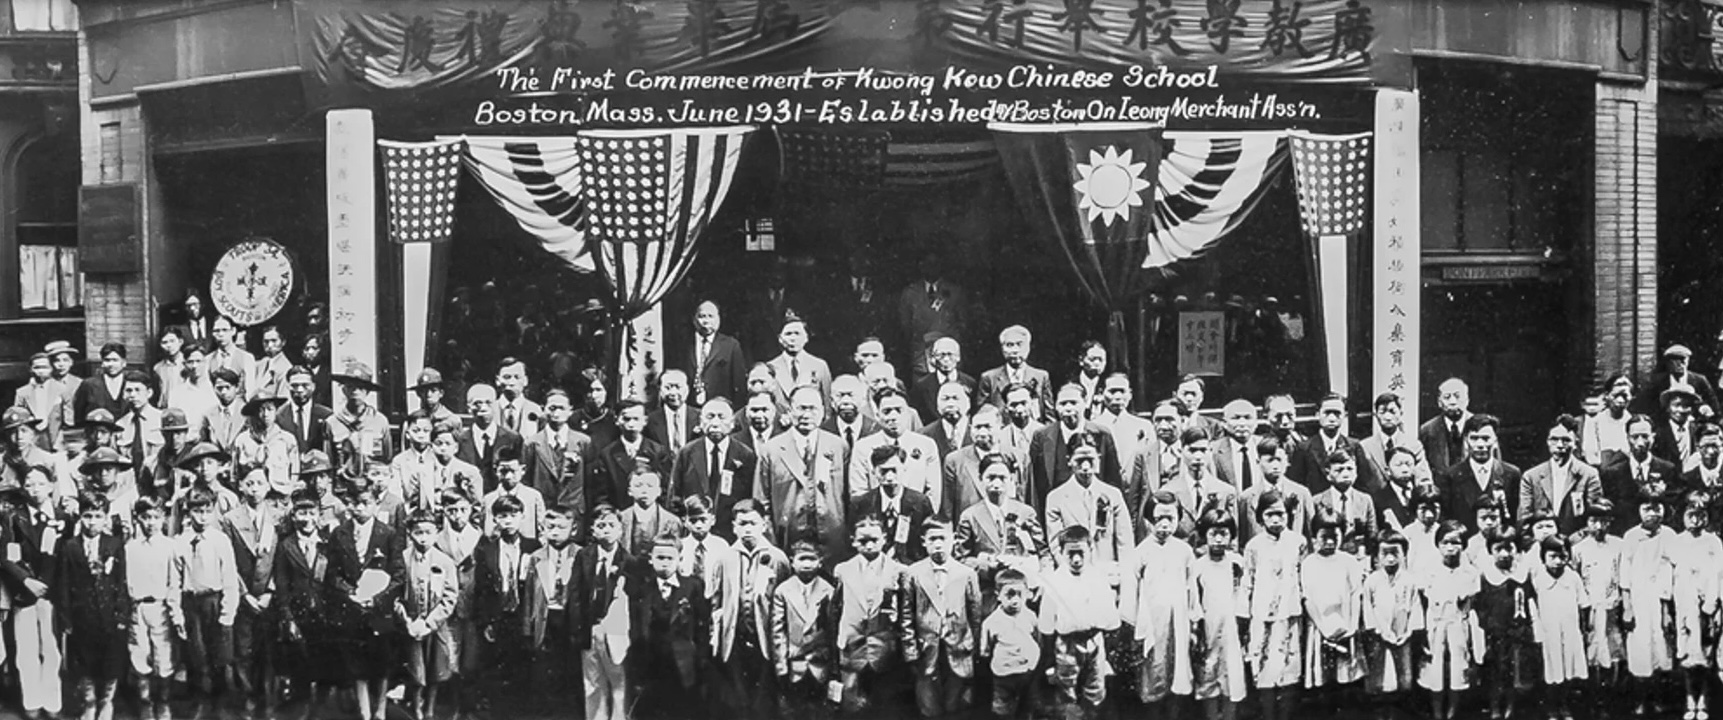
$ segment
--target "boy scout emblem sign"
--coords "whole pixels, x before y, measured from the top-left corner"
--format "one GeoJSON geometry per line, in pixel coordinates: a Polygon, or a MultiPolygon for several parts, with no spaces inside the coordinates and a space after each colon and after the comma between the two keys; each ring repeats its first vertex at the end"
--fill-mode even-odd
{"type": "Polygon", "coordinates": [[[292,261],[282,246],[268,239],[249,239],[234,246],[225,253],[216,266],[211,281],[211,297],[218,311],[232,318],[236,324],[246,326],[257,325],[273,317],[285,306],[294,285],[295,275],[292,261]]]}

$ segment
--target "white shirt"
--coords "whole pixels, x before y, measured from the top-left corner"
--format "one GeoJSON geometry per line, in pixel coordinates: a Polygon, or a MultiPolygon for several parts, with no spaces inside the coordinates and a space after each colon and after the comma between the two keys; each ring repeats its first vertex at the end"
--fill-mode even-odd
{"type": "Polygon", "coordinates": [[[369,547],[369,542],[374,526],[374,520],[368,520],[362,523],[356,522],[354,526],[355,548],[362,562],[364,561],[366,552],[369,547]]]}
{"type": "Polygon", "coordinates": [[[684,436],[686,432],[685,416],[687,411],[686,405],[666,413],[667,437],[671,450],[679,449],[687,443],[684,436]]]}
{"type": "Polygon", "coordinates": [[[475,423],[473,431],[473,437],[475,448],[481,460],[486,453],[487,449],[492,445],[494,436],[494,430],[475,423]]]}
{"type": "Polygon", "coordinates": [[[967,420],[963,420],[955,424],[942,420],[940,420],[950,442],[954,448],[961,444],[963,440],[963,436],[967,429],[967,420]]]}
{"type": "Polygon", "coordinates": [[[1475,462],[1468,460],[1474,474],[1476,481],[1481,489],[1487,489],[1491,480],[1492,474],[1493,463],[1488,463],[1481,465],[1475,462]]]}
{"type": "Polygon", "coordinates": [[[104,375],[103,378],[104,385],[109,392],[110,396],[117,399],[121,397],[124,383],[124,376],[112,376],[104,375]]]}

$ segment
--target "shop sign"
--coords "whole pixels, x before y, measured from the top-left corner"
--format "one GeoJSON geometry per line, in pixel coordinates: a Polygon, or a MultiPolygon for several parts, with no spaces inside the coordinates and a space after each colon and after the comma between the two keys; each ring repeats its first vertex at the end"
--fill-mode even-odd
{"type": "Polygon", "coordinates": [[[142,246],[140,232],[140,212],[138,204],[138,187],[136,183],[81,187],[80,194],[79,223],[79,254],[81,271],[88,273],[129,273],[142,271],[142,246]]]}
{"type": "Polygon", "coordinates": [[[1220,311],[1192,311],[1179,313],[1179,373],[1206,376],[1222,376],[1225,372],[1225,314],[1220,311]]]}
{"type": "Polygon", "coordinates": [[[1442,280],[1451,281],[1492,282],[1537,279],[1541,276],[1542,271],[1540,266],[1533,264],[1519,264],[1493,265],[1460,265],[1443,267],[1441,273],[1442,280]]]}

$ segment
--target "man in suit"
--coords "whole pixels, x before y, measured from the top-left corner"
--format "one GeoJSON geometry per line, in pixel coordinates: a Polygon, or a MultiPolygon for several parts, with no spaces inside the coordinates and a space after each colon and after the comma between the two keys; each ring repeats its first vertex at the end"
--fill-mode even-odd
{"type": "Polygon", "coordinates": [[[778,386],[786,397],[798,387],[810,383],[819,389],[823,402],[829,402],[831,395],[832,376],[826,361],[804,351],[807,342],[808,332],[805,322],[798,317],[790,317],[785,320],[779,332],[779,343],[782,351],[768,363],[778,386]]]}
{"type": "Polygon", "coordinates": [[[1680,494],[1680,470],[1673,463],[1653,455],[1651,451],[1654,421],[1643,415],[1632,415],[1628,422],[1628,453],[1609,453],[1599,473],[1603,493],[1615,506],[1616,518],[1611,531],[1618,535],[1639,523],[1639,503],[1642,497],[1670,497],[1680,494]]]}
{"type": "Polygon", "coordinates": [[[458,439],[457,457],[479,468],[484,481],[484,492],[489,493],[497,487],[496,461],[500,450],[508,449],[514,457],[524,457],[524,440],[520,435],[501,426],[493,410],[498,396],[492,385],[477,383],[468,387],[466,395],[467,406],[472,418],[470,426],[465,429],[458,439]]]}
{"type": "MultiPolygon", "coordinates": [[[[999,446],[1017,450],[1027,455],[1032,438],[1043,426],[1042,422],[1033,415],[1034,400],[1034,390],[1025,384],[1018,384],[1007,388],[1004,392],[1005,404],[999,436],[999,446]]],[[[1028,500],[1028,494],[1023,499],[1028,500]]]]}
{"type": "Polygon", "coordinates": [[[776,414],[776,405],[769,392],[751,394],[743,411],[742,421],[731,436],[743,446],[753,451],[758,458],[762,453],[768,441],[779,433],[776,414]]]}
{"type": "Polygon", "coordinates": [[[834,380],[832,386],[832,412],[820,428],[841,437],[852,451],[858,441],[880,430],[880,423],[868,413],[864,412],[864,407],[869,404],[867,389],[856,375],[843,375],[834,380]]]}
{"type": "Polygon", "coordinates": [[[1318,408],[1319,432],[1299,446],[1292,455],[1288,478],[1304,486],[1315,496],[1327,489],[1328,481],[1326,475],[1328,460],[1336,450],[1346,450],[1354,459],[1361,454],[1358,443],[1344,434],[1344,425],[1346,421],[1346,402],[1340,395],[1331,393],[1323,399],[1318,408]]]}
{"type": "Polygon", "coordinates": [[[1350,455],[1344,450],[1337,450],[1329,459],[1326,470],[1328,488],[1313,498],[1314,508],[1318,513],[1325,511],[1332,513],[1344,523],[1343,536],[1361,533],[1367,538],[1376,538],[1378,519],[1372,496],[1356,487],[1360,464],[1356,456],[1350,455]]]}
{"type": "Polygon", "coordinates": [[[702,693],[695,690],[699,667],[710,643],[714,610],[702,578],[698,576],[681,576],[676,572],[681,548],[677,538],[663,537],[654,541],[649,552],[649,573],[643,575],[641,586],[630,593],[630,649],[627,662],[628,676],[638,687],[636,714],[643,718],[679,718],[697,716],[702,693]]]}
{"type": "Polygon", "coordinates": [[[1202,378],[1195,375],[1188,374],[1183,376],[1175,392],[1175,398],[1180,402],[1180,406],[1186,420],[1185,427],[1195,427],[1201,429],[1213,439],[1220,437],[1224,432],[1224,425],[1205,415],[1200,412],[1206,396],[1206,385],[1202,378]]]}
{"type": "Polygon", "coordinates": [[[1134,467],[1137,457],[1150,442],[1155,433],[1153,424],[1131,412],[1130,408],[1134,395],[1128,375],[1115,372],[1102,378],[1100,388],[1100,408],[1093,413],[1093,421],[1109,429],[1118,456],[1121,469],[1134,467]]]}
{"type": "Polygon", "coordinates": [[[1719,408],[1718,397],[1710,381],[1703,375],[1688,370],[1692,353],[1685,345],[1675,344],[1665,349],[1662,355],[1665,366],[1664,370],[1654,373],[1637,397],[1640,412],[1652,412],[1651,406],[1660,402],[1665,392],[1677,388],[1685,390],[1693,395],[1696,401],[1691,409],[1699,418],[1708,419],[1715,417],[1719,408]]]}
{"type": "Polygon", "coordinates": [[[907,454],[903,448],[891,445],[879,445],[866,450],[871,473],[879,484],[852,499],[849,511],[850,531],[854,532],[856,522],[863,518],[876,517],[881,521],[886,544],[884,552],[896,561],[906,564],[920,560],[925,554],[922,539],[922,525],[934,516],[935,507],[925,494],[903,486],[900,480],[904,471],[907,454]]]}
{"type": "Polygon", "coordinates": [[[921,416],[930,417],[938,415],[938,395],[944,385],[954,382],[961,384],[965,389],[971,402],[970,413],[980,404],[978,382],[973,376],[959,371],[958,366],[961,359],[961,347],[955,339],[948,337],[940,337],[932,342],[928,362],[931,371],[919,378],[913,385],[910,392],[911,405],[921,416]]]}
{"type": "Polygon", "coordinates": [[[907,401],[899,390],[887,387],[879,392],[881,432],[859,439],[851,450],[848,478],[848,489],[851,497],[856,497],[877,486],[879,481],[874,474],[873,449],[880,446],[897,447],[904,451],[906,457],[900,464],[898,482],[903,487],[924,494],[936,509],[942,502],[941,459],[933,439],[910,430],[907,401]]]}
{"type": "Polygon", "coordinates": [[[542,408],[524,395],[528,383],[527,368],[524,361],[510,357],[503,360],[499,366],[496,382],[500,395],[493,411],[496,420],[500,426],[526,437],[536,432],[542,416],[542,408]]]}
{"type": "Polygon", "coordinates": [[[1223,409],[1223,433],[1211,442],[1216,476],[1241,493],[1260,480],[1263,476],[1255,448],[1257,437],[1257,409],[1249,400],[1235,399],[1226,404],[1223,409]]]}
{"type": "MultiPolygon", "coordinates": [[[[979,500],[962,511],[957,525],[953,553],[956,558],[976,571],[982,583],[984,612],[990,612],[994,597],[994,578],[998,570],[1010,566],[1022,571],[1039,570],[1039,560],[1048,550],[1039,517],[1031,507],[1011,496],[1018,472],[1000,455],[989,455],[979,468],[982,493],[979,500]]],[[[990,422],[997,422],[997,411],[987,406],[990,422]]],[[[959,452],[974,450],[974,446],[959,452]]]]}
{"type": "Polygon", "coordinates": [[[1416,463],[1422,458],[1409,447],[1397,445],[1389,449],[1383,479],[1383,486],[1371,494],[1371,499],[1377,513],[1377,524],[1379,528],[1399,530],[1410,526],[1416,519],[1414,497],[1417,490],[1416,463]]]}
{"type": "Polygon", "coordinates": [[[1106,369],[1108,358],[1106,346],[1095,340],[1086,340],[1080,347],[1077,358],[1078,371],[1068,382],[1077,384],[1084,390],[1086,414],[1092,418],[1099,413],[1102,400],[1104,373],[1106,369]]]}
{"type": "Polygon", "coordinates": [[[920,265],[920,279],[910,281],[900,294],[897,305],[898,323],[904,338],[908,339],[913,376],[929,373],[926,341],[929,336],[956,338],[964,337],[968,322],[969,299],[963,287],[944,277],[944,263],[938,256],[930,253],[922,258],[920,265]]]}
{"type": "Polygon", "coordinates": [[[921,427],[917,432],[934,440],[938,457],[941,461],[953,451],[969,444],[971,440],[969,409],[971,404],[968,390],[961,383],[952,382],[941,388],[938,401],[938,413],[933,421],[921,427]]]}
{"type": "Polygon", "coordinates": [[[1420,426],[1417,433],[1419,442],[1425,450],[1427,462],[1433,475],[1440,475],[1465,459],[1463,426],[1471,416],[1469,409],[1469,386],[1462,380],[1451,376],[1438,387],[1438,404],[1440,413],[1420,426]]]}
{"type": "Polygon", "coordinates": [[[1289,457],[1296,447],[1304,443],[1305,438],[1297,429],[1297,412],[1296,403],[1290,395],[1278,394],[1268,396],[1264,402],[1264,410],[1266,417],[1265,429],[1260,434],[1274,437],[1287,452],[1289,457]]]}
{"type": "Polygon", "coordinates": [[[162,427],[163,411],[150,403],[153,395],[150,379],[140,371],[132,371],[125,374],[122,398],[126,405],[126,413],[119,418],[120,434],[116,445],[128,459],[141,491],[149,491],[150,462],[155,458],[165,443],[162,427]]]}
{"type": "Polygon", "coordinates": [[[1476,506],[1486,494],[1494,496],[1508,511],[1508,517],[1518,519],[1517,506],[1521,474],[1520,468],[1499,459],[1497,451],[1499,420],[1492,415],[1473,415],[1467,419],[1463,432],[1466,439],[1466,457],[1452,466],[1436,480],[1437,491],[1442,496],[1445,517],[1465,523],[1469,528],[1476,529],[1476,506]]]}
{"type": "Polygon", "coordinates": [[[285,375],[290,402],[283,407],[276,417],[277,424],[297,441],[298,452],[303,453],[312,449],[323,449],[328,442],[327,421],[333,413],[332,409],[314,401],[315,381],[313,372],[305,366],[295,366],[285,375]]]}
{"type": "MultiPolygon", "coordinates": [[[[1148,497],[1177,478],[1184,465],[1182,438],[1185,420],[1178,400],[1169,398],[1158,402],[1152,412],[1150,422],[1154,431],[1142,444],[1125,479],[1123,494],[1133,512],[1139,511],[1146,506],[1148,497]]],[[[1133,524],[1143,520],[1139,517],[1133,517],[1133,524]]]]}
{"type": "Polygon", "coordinates": [[[1031,349],[1032,336],[1029,330],[1023,326],[1015,325],[1004,329],[998,336],[1005,362],[1002,366],[984,372],[978,384],[979,394],[983,402],[1001,407],[1006,405],[1005,391],[1011,384],[1022,384],[1029,388],[1033,402],[1030,408],[1030,417],[1039,420],[1049,416],[1054,401],[1052,384],[1047,371],[1028,365],[1027,358],[1031,349]]]}
{"type": "Polygon", "coordinates": [[[827,559],[842,556],[848,548],[846,511],[850,494],[842,481],[844,468],[849,462],[849,449],[838,436],[819,429],[825,404],[817,386],[806,385],[791,393],[792,428],[769,441],[760,453],[758,481],[755,497],[765,501],[780,547],[789,547],[797,540],[807,540],[821,546],[827,559]]]}
{"type": "Polygon", "coordinates": [[[643,469],[665,479],[671,477],[674,459],[672,454],[662,445],[644,436],[646,413],[644,403],[636,398],[628,398],[617,405],[620,440],[597,452],[598,456],[590,463],[587,496],[593,507],[600,503],[607,503],[617,508],[626,508],[633,504],[628,490],[630,478],[639,470],[643,469]]]}
{"type": "Polygon", "coordinates": [[[1402,401],[1397,394],[1387,391],[1374,399],[1373,408],[1376,431],[1359,443],[1362,454],[1359,471],[1359,490],[1371,494],[1385,486],[1388,451],[1394,447],[1405,446],[1412,450],[1416,461],[1415,466],[1416,482],[1430,481],[1433,477],[1422,444],[1404,430],[1402,401]]]}
{"type": "Polygon", "coordinates": [[[523,460],[526,469],[525,484],[539,492],[547,505],[563,505],[575,511],[582,518],[595,503],[586,486],[587,464],[593,453],[590,437],[568,426],[567,422],[573,411],[572,400],[566,392],[558,388],[547,393],[543,411],[544,429],[525,440],[523,460]]]}
{"type": "Polygon", "coordinates": [[[573,649],[581,653],[585,692],[585,717],[595,720],[610,720],[626,717],[627,673],[623,670],[625,642],[630,635],[627,593],[640,579],[636,561],[622,545],[619,513],[614,507],[597,508],[591,524],[592,542],[577,550],[570,574],[568,623],[573,649]]]}
{"type": "Polygon", "coordinates": [[[1690,493],[1698,493],[1707,500],[1707,518],[1710,528],[1714,532],[1723,527],[1723,429],[1712,423],[1700,423],[1694,466],[1683,474],[1681,488],[1690,493]]]}
{"type": "Polygon", "coordinates": [[[1577,418],[1564,414],[1559,416],[1547,435],[1550,459],[1528,470],[1523,476],[1518,491],[1519,517],[1550,516],[1555,518],[1560,536],[1570,536],[1585,526],[1586,509],[1602,497],[1602,486],[1597,470],[1576,459],[1579,423],[1577,418]]]}
{"type": "Polygon", "coordinates": [[[1104,483],[1116,488],[1123,487],[1118,455],[1110,434],[1105,427],[1083,419],[1085,399],[1081,387],[1074,384],[1068,384],[1060,389],[1055,407],[1056,422],[1037,431],[1031,441],[1028,454],[1030,459],[1030,505],[1045,507],[1048,494],[1070,478],[1074,466],[1069,460],[1069,449],[1077,436],[1088,435],[1100,453],[1097,474],[1104,483]]]}
{"type": "Polygon", "coordinates": [[[110,342],[103,345],[99,354],[101,366],[101,374],[82,381],[74,393],[72,407],[74,422],[81,425],[86,421],[90,410],[101,408],[117,417],[125,413],[125,409],[122,397],[127,359],[127,347],[120,343],[110,342]]]}
{"type": "Polygon", "coordinates": [[[747,364],[740,344],[735,338],[719,332],[721,321],[720,308],[713,302],[707,299],[697,306],[693,324],[695,332],[688,354],[674,363],[673,367],[684,370],[693,380],[693,401],[695,405],[703,407],[706,400],[720,396],[735,404],[745,400],[747,364]]]}
{"type": "Polygon", "coordinates": [[[699,431],[700,424],[699,411],[688,406],[686,402],[688,395],[687,376],[680,370],[671,369],[664,372],[660,377],[660,388],[659,395],[661,407],[650,414],[645,432],[646,437],[665,447],[673,454],[693,439],[699,431]]]}
{"type": "Polygon", "coordinates": [[[36,440],[39,446],[45,451],[57,451],[62,447],[61,428],[64,420],[63,409],[64,388],[52,379],[52,362],[45,353],[36,353],[31,357],[30,364],[31,379],[17,390],[14,406],[28,409],[34,417],[42,421],[42,429],[36,440]]]}
{"type": "MultiPolygon", "coordinates": [[[[1117,488],[1099,480],[1101,466],[1105,453],[1098,443],[1099,435],[1075,435],[1068,455],[1071,468],[1071,481],[1057,486],[1046,498],[1044,517],[1045,530],[1048,537],[1057,538],[1069,526],[1082,526],[1090,530],[1094,551],[1091,558],[1103,573],[1110,566],[1115,566],[1130,555],[1135,545],[1133,526],[1125,499],[1117,488]]],[[[1079,395],[1077,402],[1081,403],[1081,388],[1071,389],[1079,395]]]]}
{"type": "Polygon", "coordinates": [[[234,321],[225,315],[217,315],[212,322],[212,335],[214,339],[214,348],[207,356],[205,361],[210,372],[223,367],[233,370],[241,379],[242,396],[248,399],[252,398],[253,370],[256,359],[244,346],[244,340],[234,321]]]}
{"type": "Polygon", "coordinates": [[[681,449],[675,456],[671,482],[676,497],[684,499],[696,495],[710,499],[714,507],[713,533],[732,542],[736,539],[732,526],[732,508],[741,500],[753,497],[756,484],[757,458],[753,450],[728,434],[733,425],[731,403],[723,397],[715,397],[706,401],[701,411],[702,436],[681,449]]]}
{"type": "Polygon", "coordinates": [[[1661,399],[1663,413],[1660,420],[1656,422],[1652,452],[1656,456],[1671,462],[1684,471],[1691,468],[1697,462],[1696,447],[1698,424],[1693,417],[1694,408],[1701,402],[1699,396],[1685,388],[1677,386],[1664,390],[1661,399]]]}
{"type": "Polygon", "coordinates": [[[945,456],[942,466],[942,506],[938,508],[940,516],[951,521],[961,521],[965,511],[985,499],[986,489],[983,474],[983,461],[990,455],[998,454],[1003,458],[1010,477],[1005,496],[1019,502],[1028,495],[1028,457],[1026,451],[1000,447],[996,440],[1001,422],[1000,412],[992,405],[983,405],[970,420],[972,444],[958,449],[945,456]]]}

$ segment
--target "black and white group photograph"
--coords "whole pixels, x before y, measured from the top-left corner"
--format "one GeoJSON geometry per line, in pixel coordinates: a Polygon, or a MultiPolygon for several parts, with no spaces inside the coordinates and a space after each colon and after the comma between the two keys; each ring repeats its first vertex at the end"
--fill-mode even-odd
{"type": "Polygon", "coordinates": [[[1708,720],[1723,697],[1723,0],[171,0],[0,0],[0,720],[1708,720]]]}

